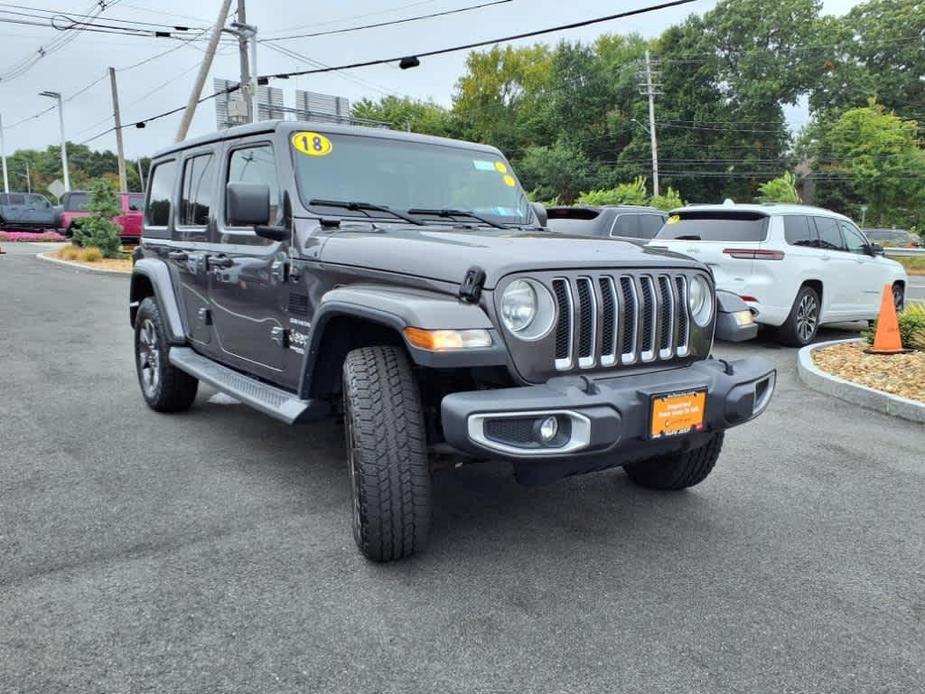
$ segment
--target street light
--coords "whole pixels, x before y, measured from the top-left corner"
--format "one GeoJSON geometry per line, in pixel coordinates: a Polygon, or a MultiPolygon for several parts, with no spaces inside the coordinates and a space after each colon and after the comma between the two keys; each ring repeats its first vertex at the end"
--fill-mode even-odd
{"type": "Polygon", "coordinates": [[[64,124],[62,98],[60,92],[48,91],[43,91],[38,95],[56,99],[58,103],[61,141],[61,156],[62,162],[65,192],[70,192],[70,185],[66,145],[66,140],[64,124]]]}

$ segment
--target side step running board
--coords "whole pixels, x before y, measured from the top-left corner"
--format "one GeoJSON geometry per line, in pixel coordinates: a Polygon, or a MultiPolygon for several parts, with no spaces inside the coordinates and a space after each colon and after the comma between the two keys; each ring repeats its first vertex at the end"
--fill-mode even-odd
{"type": "Polygon", "coordinates": [[[329,406],[326,402],[314,400],[302,400],[289,392],[244,375],[198,354],[188,347],[172,347],[169,352],[169,360],[174,366],[249,406],[288,424],[320,418],[328,412],[329,406]]]}

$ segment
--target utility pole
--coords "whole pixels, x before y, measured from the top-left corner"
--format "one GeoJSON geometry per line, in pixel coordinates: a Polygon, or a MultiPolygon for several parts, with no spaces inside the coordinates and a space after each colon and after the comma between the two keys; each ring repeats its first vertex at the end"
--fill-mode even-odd
{"type": "Polygon", "coordinates": [[[137,159],[137,167],[139,175],[141,190],[142,193],[146,192],[146,182],[141,162],[141,159],[137,159]]]}
{"type": "Polygon", "coordinates": [[[52,91],[43,91],[39,95],[52,98],[57,100],[58,107],[61,143],[61,154],[65,192],[70,192],[70,184],[65,133],[63,111],[63,101],[60,93],[52,91]]]}
{"type": "MultiPolygon", "coordinates": [[[[252,123],[256,121],[256,115],[253,102],[251,98],[251,79],[248,52],[248,34],[242,31],[236,32],[239,44],[240,70],[240,80],[242,95],[247,111],[247,120],[252,123]]],[[[243,26],[247,26],[246,17],[245,0],[237,0],[237,23],[243,26]]]]}
{"type": "Polygon", "coordinates": [[[182,142],[186,137],[200,98],[201,93],[212,64],[230,6],[232,0],[223,0],[220,10],[201,65],[178,130],[175,142],[182,142]]]}
{"type": "Polygon", "coordinates": [[[31,194],[31,175],[30,166],[28,160],[25,163],[25,168],[26,172],[25,176],[27,181],[27,193],[31,194]]]}
{"type": "Polygon", "coordinates": [[[116,77],[116,72],[113,67],[109,67],[109,74],[111,86],[116,143],[117,145],[118,167],[120,186],[120,191],[124,192],[128,192],[126,164],[124,154],[122,129],[116,77]]]}
{"type": "Polygon", "coordinates": [[[4,193],[9,193],[9,185],[7,163],[5,148],[2,114],[0,114],[0,158],[2,158],[2,166],[4,189],[4,193]]]}
{"type": "Polygon", "coordinates": [[[653,195],[659,195],[658,153],[657,148],[657,140],[655,116],[655,96],[662,94],[659,90],[661,85],[657,84],[658,73],[653,71],[653,62],[650,56],[650,50],[645,50],[645,63],[643,73],[644,83],[640,84],[640,93],[648,97],[649,119],[649,130],[652,161],[653,195]]]}

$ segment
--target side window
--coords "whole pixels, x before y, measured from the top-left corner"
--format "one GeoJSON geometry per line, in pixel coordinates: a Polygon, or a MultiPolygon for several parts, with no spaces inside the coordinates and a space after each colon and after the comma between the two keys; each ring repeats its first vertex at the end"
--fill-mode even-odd
{"type": "Polygon", "coordinates": [[[215,178],[215,167],[212,153],[191,157],[184,162],[180,209],[180,224],[186,226],[205,227],[209,221],[215,178]]]}
{"type": "Polygon", "coordinates": [[[841,230],[847,244],[847,248],[849,252],[862,255],[867,255],[868,243],[859,230],[849,223],[844,222],[840,222],[841,230]]]}
{"type": "Polygon", "coordinates": [[[620,214],[614,221],[611,231],[611,236],[640,238],[639,221],[640,215],[634,214],[620,214]]]}
{"type": "Polygon", "coordinates": [[[645,214],[639,216],[639,237],[643,239],[652,239],[661,229],[664,224],[665,218],[660,215],[654,214],[645,214]]]}
{"type": "Polygon", "coordinates": [[[227,182],[265,183],[269,185],[270,189],[271,215],[271,222],[278,219],[280,195],[275,156],[272,146],[268,144],[234,150],[231,154],[228,169],[227,182]]]}
{"type": "Polygon", "coordinates": [[[145,213],[145,224],[154,227],[168,227],[170,220],[171,203],[177,172],[177,161],[168,161],[156,165],[151,175],[148,201],[145,213]]]}
{"type": "Polygon", "coordinates": [[[817,240],[815,228],[808,217],[801,215],[788,215],[783,217],[784,221],[785,239],[788,245],[813,247],[817,245],[817,240]]]}
{"type": "Polygon", "coordinates": [[[847,250],[839,229],[838,224],[835,219],[824,217],[813,217],[819,238],[819,247],[828,250],[847,250]]]}

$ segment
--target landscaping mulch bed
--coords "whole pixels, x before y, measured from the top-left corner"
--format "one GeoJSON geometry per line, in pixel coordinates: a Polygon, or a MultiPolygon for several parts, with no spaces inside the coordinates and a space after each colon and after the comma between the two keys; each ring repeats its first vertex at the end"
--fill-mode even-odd
{"type": "Polygon", "coordinates": [[[919,351],[893,355],[867,355],[863,350],[869,346],[865,343],[844,343],[817,350],[812,352],[813,363],[820,369],[836,376],[879,390],[913,400],[925,402],[925,352],[919,351]]]}
{"type": "Polygon", "coordinates": [[[61,255],[66,252],[66,249],[62,249],[51,254],[51,257],[77,265],[95,268],[130,273],[132,270],[132,262],[131,257],[112,259],[104,258],[91,262],[87,262],[61,255]]]}

